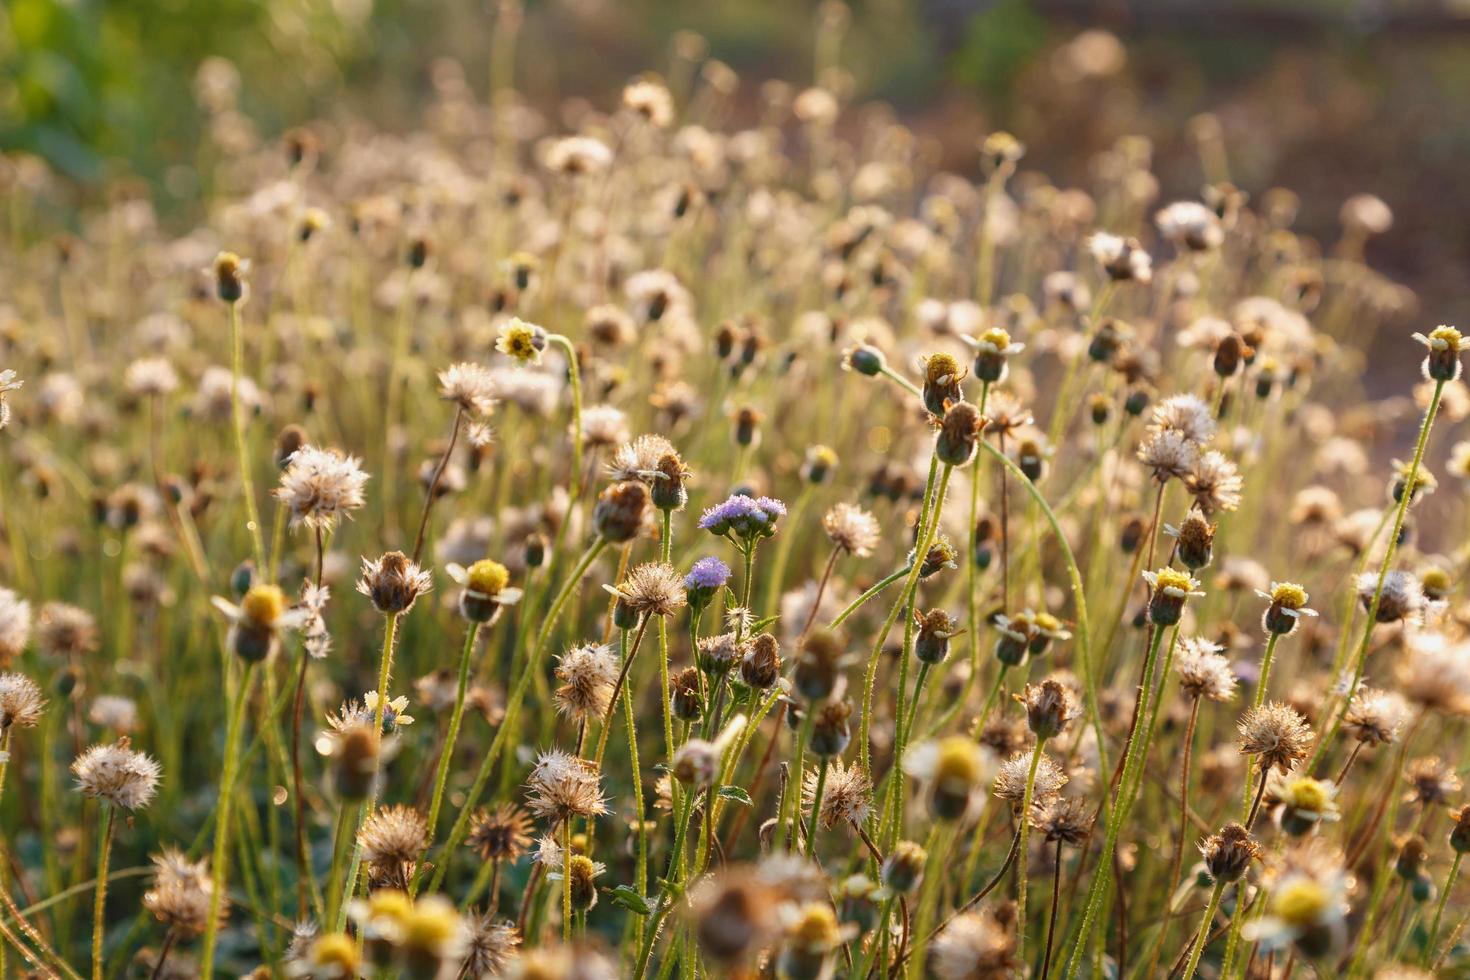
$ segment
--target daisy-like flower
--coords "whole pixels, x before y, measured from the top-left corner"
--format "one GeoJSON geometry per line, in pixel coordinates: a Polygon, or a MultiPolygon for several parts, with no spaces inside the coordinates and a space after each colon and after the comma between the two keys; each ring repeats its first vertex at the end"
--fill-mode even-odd
{"type": "Polygon", "coordinates": [[[73,761],[71,770],[76,779],[78,790],[85,795],[130,811],[146,806],[153,799],[161,773],[161,766],[147,754],[131,749],[129,738],[124,737],[112,744],[91,746],[73,761]]]}
{"type": "Polygon", "coordinates": [[[463,411],[472,415],[487,416],[493,412],[496,402],[496,392],[495,377],[487,367],[471,362],[459,362],[438,373],[441,399],[453,402],[463,411]]]}
{"type": "MultiPolygon", "coordinates": [[[[842,823],[856,827],[865,823],[872,806],[872,782],[860,765],[846,766],[838,759],[830,763],[818,813],[818,818],[823,828],[831,830],[842,823]]],[[[814,769],[804,775],[802,788],[804,808],[809,812],[816,797],[818,774],[814,769]]]]}
{"type": "Polygon", "coordinates": [[[1175,202],[1160,210],[1155,217],[1155,224],[1163,238],[1190,250],[1200,252],[1218,248],[1223,241],[1223,230],[1218,216],[1203,204],[1191,201],[1175,202]]]}
{"type": "Polygon", "coordinates": [[[362,558],[362,575],[357,584],[357,591],[370,598],[376,609],[385,614],[404,614],[410,610],[419,596],[432,588],[432,576],[401,552],[391,551],[374,560],[362,558]]]}
{"type": "Polygon", "coordinates": [[[1136,238],[1120,236],[1105,232],[1097,232],[1087,237],[1086,246],[1093,257],[1111,279],[1117,282],[1133,281],[1148,285],[1152,278],[1151,258],[1136,238]]]}
{"type": "Polygon", "coordinates": [[[17,673],[0,673],[0,732],[13,728],[32,728],[38,723],[47,703],[39,685],[24,675],[17,673]]]}
{"type": "Polygon", "coordinates": [[[238,606],[221,596],[212,597],[212,605],[231,622],[228,642],[231,649],[245,661],[257,662],[267,659],[277,649],[280,633],[299,629],[308,622],[312,612],[302,607],[288,607],[284,592],[276,585],[255,585],[248,590],[238,606]]]}
{"type": "Polygon", "coordinates": [[[553,750],[541,754],[526,781],[529,808],[535,815],[558,822],[575,817],[597,817],[609,812],[600,789],[600,776],[591,763],[559,750],[553,750]]]}
{"type": "Polygon", "coordinates": [[[1256,595],[1268,600],[1269,604],[1262,617],[1262,628],[1268,633],[1283,636],[1292,634],[1303,617],[1316,617],[1318,613],[1306,606],[1309,596],[1303,587],[1294,583],[1272,581],[1269,593],[1257,590],[1256,595]]]}
{"type": "Polygon", "coordinates": [[[1200,582],[1188,574],[1169,567],[1165,567],[1154,571],[1141,573],[1151,590],[1148,613],[1151,623],[1162,626],[1176,625],[1181,618],[1187,599],[1193,597],[1201,597],[1206,594],[1199,590],[1200,582]]]}
{"type": "Polygon", "coordinates": [[[1425,378],[1435,381],[1446,382],[1458,379],[1462,369],[1459,353],[1470,346],[1470,338],[1465,338],[1458,329],[1452,326],[1440,325],[1427,336],[1416,332],[1412,337],[1428,349],[1428,354],[1422,364],[1422,370],[1425,378]]]}
{"type": "Polygon", "coordinates": [[[904,770],[922,782],[931,810],[939,819],[963,821],[973,819],[984,805],[984,788],[996,772],[993,761],[977,743],[962,736],[951,736],[943,739],[922,742],[910,748],[903,761],[904,770]]]}
{"type": "Polygon", "coordinates": [[[1235,511],[1240,504],[1243,481],[1235,464],[1221,453],[1214,450],[1199,454],[1183,478],[1185,486],[1202,512],[1208,515],[1221,511],[1235,511]]]}
{"type": "Polygon", "coordinates": [[[359,975],[361,964],[356,940],[345,933],[339,932],[315,937],[301,950],[301,954],[288,962],[286,969],[288,976],[310,980],[349,980],[359,975]]]}
{"type": "Polygon", "coordinates": [[[502,327],[495,345],[496,350],[514,359],[518,366],[539,365],[544,351],[549,343],[547,332],[540,326],[526,322],[517,317],[513,317],[502,327]]]}
{"type": "Polygon", "coordinates": [[[1305,718],[1293,708],[1280,702],[1268,702],[1249,709],[1238,724],[1239,748],[1243,754],[1259,756],[1260,767],[1264,770],[1275,768],[1283,772],[1289,772],[1295,764],[1306,757],[1311,748],[1313,733],[1305,718]]]}
{"type": "Polygon", "coordinates": [[[1307,958],[1320,959],[1342,948],[1347,938],[1348,897],[1353,887],[1353,878],[1344,864],[1343,855],[1319,838],[1311,838],[1287,853],[1268,868],[1267,912],[1261,919],[1246,926],[1243,934],[1269,950],[1296,946],[1307,958]]]}
{"type": "Polygon", "coordinates": [[[850,554],[860,557],[866,557],[872,554],[873,550],[881,540],[881,529],[876,517],[866,510],[856,505],[843,502],[835,505],[827,511],[822,520],[823,530],[835,546],[850,554]]]}
{"type": "Polygon", "coordinates": [[[587,644],[573,648],[558,659],[554,674],[561,684],[553,694],[558,710],[576,721],[603,718],[610,704],[621,668],[610,647],[598,644],[587,644]]]}
{"type": "Polygon", "coordinates": [[[974,374],[981,382],[998,383],[1003,382],[1008,372],[1008,360],[1025,349],[1025,345],[1013,341],[1009,332],[1000,327],[991,327],[977,337],[963,337],[976,351],[974,374]]]}
{"type": "Polygon", "coordinates": [[[783,939],[777,958],[777,975],[785,977],[824,977],[830,974],[830,960],[833,952],[856,934],[857,926],[839,924],[835,912],[829,902],[810,902],[800,906],[784,905],[778,908],[778,916],[783,920],[783,939]]]}
{"type": "Polygon", "coordinates": [[[984,417],[984,431],[999,437],[1008,437],[1020,429],[1033,424],[1034,416],[1020,401],[1006,391],[992,392],[988,400],[984,417]]]}
{"type": "Polygon", "coordinates": [[[509,586],[509,572],[504,565],[489,559],[481,559],[466,568],[456,563],[449,563],[445,569],[450,578],[462,587],[459,603],[460,614],[472,622],[485,623],[493,622],[503,608],[517,604],[523,596],[523,590],[509,586]]]}
{"type": "Polygon", "coordinates": [[[347,517],[365,505],[364,488],[370,476],[361,470],[361,460],[334,449],[323,450],[307,445],[292,453],[282,474],[280,485],[272,494],[286,506],[293,525],[304,525],[313,530],[331,530],[343,517],[347,517]]]}
{"type": "Polygon", "coordinates": [[[1175,669],[1179,677],[1181,688],[1190,698],[1203,698],[1218,702],[1228,701],[1234,696],[1237,680],[1228,659],[1222,655],[1223,647],[1200,637],[1188,637],[1180,640],[1175,658],[1175,669]]]}

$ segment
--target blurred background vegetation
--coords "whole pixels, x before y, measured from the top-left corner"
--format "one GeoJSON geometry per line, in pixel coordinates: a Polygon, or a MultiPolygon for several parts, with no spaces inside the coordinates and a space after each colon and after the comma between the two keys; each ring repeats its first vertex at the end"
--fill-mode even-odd
{"type": "MultiPolygon", "coordinates": [[[[528,0],[513,70],[516,87],[535,105],[551,110],[576,96],[610,107],[623,80],[648,69],[669,73],[678,46],[698,42],[740,76],[737,100],[755,120],[762,79],[813,83],[822,18],[839,17],[846,25],[837,59],[851,100],[888,102],[957,172],[974,173],[977,138],[998,127],[1012,130],[1029,145],[1027,164],[1046,171],[1060,185],[1085,183],[1091,156],[1126,132],[1151,137],[1164,198],[1196,194],[1204,178],[1189,134],[1197,113],[1211,111],[1223,131],[1232,180],[1254,195],[1279,183],[1302,193],[1301,229],[1327,240],[1335,237],[1338,206],[1350,194],[1371,190],[1394,207],[1395,227],[1372,243],[1374,264],[1418,293],[1429,317],[1470,319],[1461,298],[1470,242],[1470,3],[1461,0],[856,0],[848,7],[784,0],[528,0]]],[[[3,0],[0,4],[0,147],[45,159],[77,202],[106,192],[107,178],[141,177],[165,219],[196,220],[208,178],[209,114],[201,106],[200,68],[211,58],[225,58],[240,71],[238,104],[249,138],[268,138],[306,120],[363,118],[389,129],[410,129],[433,95],[436,74],[450,58],[475,92],[488,92],[499,0],[3,0]]]]}

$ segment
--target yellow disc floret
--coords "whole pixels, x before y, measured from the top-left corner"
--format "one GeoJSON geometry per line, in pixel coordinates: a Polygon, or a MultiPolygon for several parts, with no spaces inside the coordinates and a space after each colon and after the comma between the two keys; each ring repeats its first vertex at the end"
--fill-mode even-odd
{"type": "Polygon", "coordinates": [[[468,570],[466,585],[471,591],[488,596],[498,595],[509,583],[509,572],[504,565],[489,559],[483,559],[472,564],[468,570]]]}
{"type": "Polygon", "coordinates": [[[1318,922],[1327,911],[1330,903],[1330,896],[1326,888],[1318,882],[1307,878],[1299,878],[1284,884],[1277,892],[1272,903],[1273,910],[1278,917],[1289,925],[1299,928],[1310,926],[1318,922]]]}
{"type": "Polygon", "coordinates": [[[275,585],[258,585],[251,588],[242,599],[240,608],[243,616],[255,625],[266,627],[274,625],[284,612],[287,604],[285,595],[282,589],[275,585]]]}
{"type": "Polygon", "coordinates": [[[1283,582],[1272,585],[1271,601],[1275,604],[1287,609],[1302,609],[1308,601],[1308,594],[1303,587],[1295,583],[1283,582]]]}

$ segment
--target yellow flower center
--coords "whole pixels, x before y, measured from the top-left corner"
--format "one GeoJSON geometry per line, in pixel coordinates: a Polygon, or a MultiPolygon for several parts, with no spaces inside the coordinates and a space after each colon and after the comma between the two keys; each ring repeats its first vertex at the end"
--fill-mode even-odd
{"type": "Polygon", "coordinates": [[[953,356],[945,353],[939,353],[929,357],[925,363],[925,375],[927,383],[938,383],[943,380],[955,380],[960,376],[961,370],[959,363],[953,356]]]}
{"type": "Polygon", "coordinates": [[[1429,334],[1431,341],[1442,341],[1452,350],[1459,350],[1462,337],[1461,332],[1453,326],[1441,325],[1429,334]]]}
{"type": "Polygon", "coordinates": [[[413,911],[412,900],[402,891],[386,889],[373,892],[368,901],[368,915],[370,919],[384,919],[402,921],[413,911]]]}
{"type": "Polygon", "coordinates": [[[459,929],[459,918],[452,904],[444,901],[436,901],[429,899],[417,903],[403,920],[403,941],[406,946],[421,949],[435,949],[452,940],[459,929]]]}
{"type": "Polygon", "coordinates": [[[357,970],[358,960],[356,945],[352,938],[342,933],[333,933],[319,937],[312,949],[312,959],[317,966],[336,966],[341,976],[354,976],[357,970]]]}
{"type": "Polygon", "coordinates": [[[476,562],[468,569],[467,586],[471,591],[489,596],[498,595],[509,583],[509,573],[505,566],[493,560],[485,559],[476,562]]]}
{"type": "Polygon", "coordinates": [[[1330,897],[1326,889],[1316,881],[1302,878],[1288,883],[1278,890],[1273,901],[1273,910],[1280,919],[1295,927],[1310,926],[1318,921],[1329,907],[1330,897]]]}
{"type": "Polygon", "coordinates": [[[251,588],[244,597],[241,603],[241,609],[245,618],[255,625],[266,627],[272,626],[282,615],[286,607],[286,598],[284,592],[276,585],[259,585],[251,588]]]}
{"type": "Polygon", "coordinates": [[[1308,599],[1308,594],[1303,587],[1294,583],[1275,583],[1273,587],[1271,597],[1273,603],[1288,609],[1296,610],[1304,607],[1308,599]]]}
{"type": "Polygon", "coordinates": [[[1315,812],[1321,812],[1327,808],[1331,797],[1328,785],[1321,781],[1306,776],[1291,781],[1287,786],[1283,795],[1284,802],[1295,808],[1315,812]]]}
{"type": "Polygon", "coordinates": [[[1008,332],[1003,328],[996,327],[985,330],[980,337],[981,342],[992,346],[1002,351],[1011,344],[1011,338],[1008,332]]]}
{"type": "Polygon", "coordinates": [[[1034,622],[1037,629],[1045,633],[1055,633],[1061,629],[1061,621],[1055,616],[1047,612],[1036,613],[1034,622]]]}
{"type": "Polygon", "coordinates": [[[960,736],[950,736],[939,743],[934,775],[935,780],[941,782],[957,782],[970,786],[979,781],[981,774],[981,762],[975,744],[968,739],[960,736]]]}
{"type": "Polygon", "coordinates": [[[828,906],[812,903],[804,907],[799,917],[791,928],[791,937],[799,945],[820,948],[828,948],[835,944],[839,935],[838,925],[834,914],[828,906]]]}
{"type": "Polygon", "coordinates": [[[1156,577],[1156,586],[1158,590],[1173,589],[1182,592],[1191,592],[1198,583],[1189,575],[1181,571],[1169,568],[1157,570],[1156,577]]]}

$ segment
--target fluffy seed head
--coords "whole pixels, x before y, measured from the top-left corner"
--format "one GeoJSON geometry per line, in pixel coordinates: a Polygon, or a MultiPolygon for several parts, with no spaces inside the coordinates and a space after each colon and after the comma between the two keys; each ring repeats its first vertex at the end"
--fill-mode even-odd
{"type": "Polygon", "coordinates": [[[146,754],[131,749],[129,739],[125,737],[112,744],[91,746],[75,759],[71,766],[79,791],[85,795],[131,811],[146,806],[153,798],[161,773],[160,765],[146,754]]]}

